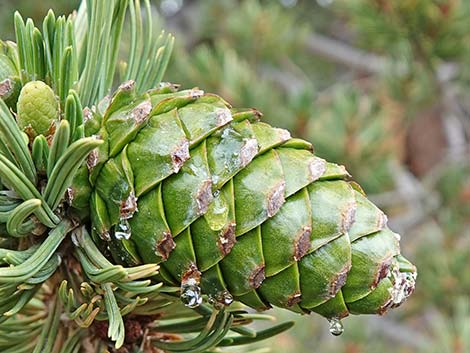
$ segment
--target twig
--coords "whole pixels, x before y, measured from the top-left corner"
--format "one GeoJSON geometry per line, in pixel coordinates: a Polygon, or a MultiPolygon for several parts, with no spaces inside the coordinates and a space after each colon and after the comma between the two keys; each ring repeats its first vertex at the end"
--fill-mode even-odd
{"type": "Polygon", "coordinates": [[[390,64],[388,60],[381,56],[374,54],[352,47],[347,44],[313,32],[307,39],[305,44],[307,49],[314,54],[328,59],[356,70],[373,74],[382,74],[390,64]]]}
{"type": "MultiPolygon", "coordinates": [[[[306,47],[312,54],[320,56],[355,70],[371,74],[382,74],[392,67],[395,67],[395,73],[401,76],[406,74],[408,69],[405,63],[396,62],[386,57],[365,51],[354,47],[346,43],[325,36],[317,33],[311,33],[305,43],[306,47]]],[[[449,81],[456,77],[458,73],[458,65],[454,63],[443,63],[436,67],[436,75],[439,80],[449,81]]]]}
{"type": "Polygon", "coordinates": [[[427,218],[430,213],[438,207],[438,201],[435,195],[427,190],[425,190],[419,180],[410,172],[400,164],[392,162],[390,169],[392,176],[395,180],[396,190],[390,192],[374,195],[368,195],[373,202],[382,207],[401,205],[405,206],[407,211],[397,216],[390,219],[391,226],[401,233],[405,233],[408,229],[412,228],[427,218]]]}
{"type": "Polygon", "coordinates": [[[289,94],[294,94],[300,92],[306,86],[306,82],[298,78],[294,75],[287,71],[280,70],[273,67],[263,66],[260,70],[262,75],[267,78],[279,84],[285,91],[291,93],[289,94]]]}
{"type": "Polygon", "coordinates": [[[470,131],[466,128],[465,123],[466,119],[468,122],[468,115],[462,106],[457,89],[451,82],[452,73],[441,69],[441,71],[437,73],[438,82],[442,95],[442,99],[444,110],[443,119],[444,127],[444,131],[446,135],[448,146],[448,159],[455,160],[466,154],[469,159],[467,147],[466,146],[469,142],[466,135],[470,136],[470,131]]]}

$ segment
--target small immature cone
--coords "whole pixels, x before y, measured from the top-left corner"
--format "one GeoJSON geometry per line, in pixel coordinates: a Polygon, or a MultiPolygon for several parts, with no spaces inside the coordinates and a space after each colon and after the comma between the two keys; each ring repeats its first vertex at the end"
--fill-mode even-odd
{"type": "MultiPolygon", "coordinates": [[[[18,97],[21,86],[21,83],[17,73],[11,60],[8,56],[4,54],[0,54],[0,99],[3,99],[9,108],[14,108],[18,97]]],[[[0,46],[1,49],[1,43],[0,46]]]]}
{"type": "Polygon", "coordinates": [[[17,120],[18,124],[29,136],[33,138],[38,135],[42,134],[46,137],[51,134],[54,123],[58,119],[59,113],[59,108],[58,101],[53,91],[48,85],[41,81],[30,81],[21,90],[17,105],[17,120]]]}

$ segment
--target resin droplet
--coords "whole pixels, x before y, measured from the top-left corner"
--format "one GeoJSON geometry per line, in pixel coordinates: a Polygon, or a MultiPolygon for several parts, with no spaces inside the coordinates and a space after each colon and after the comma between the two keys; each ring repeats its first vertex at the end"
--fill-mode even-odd
{"type": "Polygon", "coordinates": [[[227,306],[233,303],[234,300],[232,295],[227,291],[225,290],[226,291],[219,292],[216,298],[218,301],[226,306],[227,306]]]}
{"type": "Polygon", "coordinates": [[[215,309],[220,310],[232,304],[234,300],[232,295],[226,290],[218,292],[216,295],[210,295],[208,299],[209,303],[213,305],[215,309]]]}
{"type": "Polygon", "coordinates": [[[116,239],[120,240],[124,239],[128,240],[131,236],[131,227],[128,220],[123,218],[122,218],[119,223],[115,226],[115,230],[114,234],[116,239]]]}
{"type": "Polygon", "coordinates": [[[229,206],[226,200],[218,189],[214,194],[214,198],[208,207],[207,211],[204,215],[204,217],[212,231],[219,231],[223,229],[227,225],[228,221],[229,206]]]}
{"type": "Polygon", "coordinates": [[[180,298],[184,305],[190,308],[196,308],[202,303],[202,299],[201,290],[196,281],[190,278],[187,282],[181,285],[181,294],[180,298]]]}
{"type": "Polygon", "coordinates": [[[337,336],[341,335],[344,331],[344,328],[342,323],[339,319],[335,318],[332,318],[328,320],[330,325],[329,330],[329,331],[332,335],[337,336]]]}

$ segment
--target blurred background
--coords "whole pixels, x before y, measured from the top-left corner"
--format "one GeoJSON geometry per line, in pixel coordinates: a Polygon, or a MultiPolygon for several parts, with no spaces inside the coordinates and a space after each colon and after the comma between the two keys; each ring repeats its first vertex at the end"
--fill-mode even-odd
{"type": "MultiPolygon", "coordinates": [[[[392,228],[402,234],[402,250],[419,268],[417,291],[404,306],[383,317],[351,317],[344,320],[345,332],[340,338],[329,335],[327,321],[317,316],[302,317],[279,310],[272,313],[284,320],[294,320],[299,323],[290,331],[267,342],[273,352],[372,353],[413,352],[470,353],[470,1],[466,0],[244,0],[162,0],[153,2],[156,16],[161,18],[161,27],[175,34],[178,43],[165,79],[187,87],[197,86],[206,91],[216,92],[237,107],[255,107],[264,113],[264,119],[274,125],[290,129],[293,134],[313,142],[318,156],[345,165],[373,201],[388,213],[392,228]]],[[[42,18],[50,6],[58,13],[69,13],[79,1],[1,1],[0,5],[1,38],[13,38],[12,11],[17,8],[25,17],[42,18]]]]}

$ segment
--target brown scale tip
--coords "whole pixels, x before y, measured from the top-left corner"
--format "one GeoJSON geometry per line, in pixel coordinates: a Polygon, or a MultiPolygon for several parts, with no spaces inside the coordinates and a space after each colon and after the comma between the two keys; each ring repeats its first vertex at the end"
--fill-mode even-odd
{"type": "Polygon", "coordinates": [[[289,296],[287,301],[287,305],[288,307],[292,307],[292,306],[301,302],[301,293],[297,292],[289,296]]]}
{"type": "Polygon", "coordinates": [[[285,181],[282,181],[276,185],[268,196],[268,208],[267,206],[268,217],[271,217],[275,215],[284,203],[285,201],[284,195],[285,193],[285,181]]]}
{"type": "Polygon", "coordinates": [[[131,192],[127,198],[125,200],[121,201],[120,208],[120,217],[123,219],[128,219],[132,218],[135,212],[138,211],[137,204],[137,198],[133,192],[131,192]]]}
{"type": "Polygon", "coordinates": [[[300,233],[295,241],[294,248],[294,261],[298,261],[307,254],[309,249],[311,245],[310,240],[311,232],[311,228],[310,226],[307,226],[303,227],[300,233]]]}
{"type": "Polygon", "coordinates": [[[97,149],[93,149],[88,156],[87,161],[87,166],[89,171],[90,171],[98,164],[99,158],[99,154],[97,149]]]}
{"type": "Polygon", "coordinates": [[[198,270],[197,266],[193,263],[191,263],[191,264],[186,272],[184,272],[181,278],[181,283],[184,284],[190,282],[200,283],[201,276],[201,272],[198,270]]]}
{"type": "Polygon", "coordinates": [[[83,109],[83,121],[86,122],[92,119],[93,118],[93,114],[90,108],[86,107],[84,108],[83,109]]]}
{"type": "Polygon", "coordinates": [[[0,98],[2,98],[10,94],[12,90],[13,86],[12,85],[12,81],[8,78],[0,82],[0,98]]]}
{"type": "Polygon", "coordinates": [[[118,88],[120,90],[132,90],[135,86],[135,81],[133,80],[129,80],[121,84],[118,88]]]}
{"type": "Polygon", "coordinates": [[[340,320],[349,316],[349,311],[345,310],[346,311],[343,311],[339,313],[336,316],[335,314],[335,318],[339,319],[340,320]]]}
{"type": "Polygon", "coordinates": [[[207,212],[209,205],[211,202],[213,198],[212,191],[212,181],[211,179],[207,179],[202,183],[201,187],[197,190],[196,195],[197,213],[199,216],[204,214],[207,212]]]}
{"type": "Polygon", "coordinates": [[[258,143],[257,139],[253,138],[248,138],[244,140],[244,144],[240,150],[240,163],[241,167],[245,167],[246,166],[251,162],[258,152],[259,146],[258,148],[258,143]]]}
{"type": "Polygon", "coordinates": [[[236,242],[235,231],[235,223],[230,223],[221,233],[218,240],[218,246],[223,256],[226,256],[231,251],[233,247],[236,242]]]}
{"type": "Polygon", "coordinates": [[[249,278],[249,283],[252,288],[255,289],[259,288],[265,278],[265,267],[266,266],[262,265],[258,267],[257,267],[252,273],[249,278]]]}
{"type": "Polygon", "coordinates": [[[193,88],[195,89],[191,89],[189,92],[190,97],[196,99],[202,97],[204,95],[204,91],[197,88],[193,88]]]}
{"type": "Polygon", "coordinates": [[[342,212],[341,217],[342,224],[341,225],[341,229],[343,233],[345,233],[349,231],[355,221],[356,207],[356,203],[354,202],[350,202],[347,206],[342,212]]]}
{"type": "Polygon", "coordinates": [[[279,133],[279,137],[280,137],[282,141],[286,141],[290,139],[291,139],[291,135],[289,131],[285,129],[279,128],[274,128],[274,130],[275,130],[279,133]]]}
{"type": "Polygon", "coordinates": [[[371,289],[372,289],[376,288],[380,281],[386,277],[387,277],[390,271],[390,269],[392,261],[392,257],[389,257],[382,262],[377,272],[373,282],[372,285],[371,289]]]}
{"type": "Polygon", "coordinates": [[[345,285],[347,278],[347,276],[351,268],[351,264],[348,264],[336,275],[330,283],[329,290],[329,294],[330,298],[331,298],[335,297],[339,290],[345,285]]]}
{"type": "Polygon", "coordinates": [[[225,125],[231,121],[232,121],[232,116],[230,110],[226,108],[220,108],[215,111],[216,116],[216,122],[217,126],[221,126],[225,125]]]}
{"type": "Polygon", "coordinates": [[[262,116],[263,118],[263,113],[258,110],[259,109],[254,108],[250,108],[250,110],[251,110],[253,114],[256,118],[257,121],[261,120],[262,116]]]}
{"type": "Polygon", "coordinates": [[[132,111],[131,115],[134,121],[138,124],[140,124],[146,120],[150,113],[152,109],[152,105],[150,101],[144,101],[135,107],[132,111]]]}
{"type": "Polygon", "coordinates": [[[175,249],[176,245],[170,232],[163,232],[163,239],[159,241],[156,245],[156,249],[155,250],[156,254],[161,256],[165,262],[168,258],[171,252],[175,249]]]}
{"type": "Polygon", "coordinates": [[[385,213],[381,212],[380,211],[377,221],[377,226],[379,229],[383,229],[387,225],[388,219],[385,213]]]}
{"type": "Polygon", "coordinates": [[[189,149],[189,143],[186,139],[183,142],[179,144],[175,150],[171,153],[171,158],[172,162],[173,170],[176,173],[180,170],[184,163],[186,161],[190,158],[189,149]]]}
{"type": "Polygon", "coordinates": [[[99,234],[100,238],[106,241],[110,241],[111,240],[111,236],[109,232],[109,231],[106,230],[100,233],[99,234]]]}
{"type": "Polygon", "coordinates": [[[315,157],[309,165],[310,178],[312,182],[318,179],[325,173],[326,169],[326,161],[320,158],[316,157],[315,157]]]}

